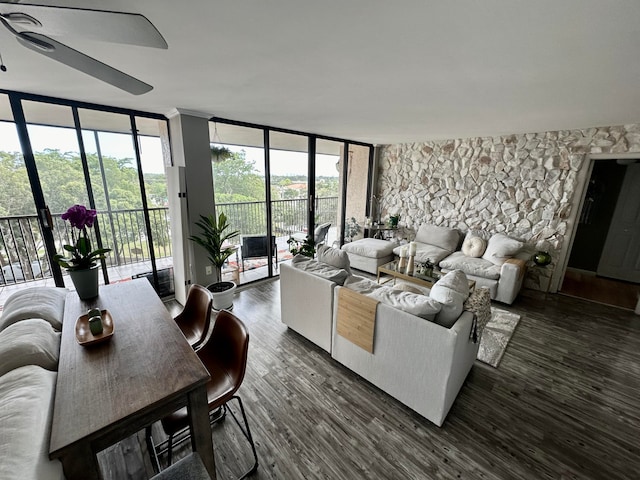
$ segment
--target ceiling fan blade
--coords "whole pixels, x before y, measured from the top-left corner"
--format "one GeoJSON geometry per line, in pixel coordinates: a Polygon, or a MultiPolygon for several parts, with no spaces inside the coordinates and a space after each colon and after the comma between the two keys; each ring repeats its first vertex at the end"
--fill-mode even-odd
{"type": "MultiPolygon", "coordinates": [[[[0,13],[7,14],[22,13],[35,18],[42,26],[29,25],[29,30],[50,36],[63,36],[67,38],[79,38],[150,47],[164,49],[168,48],[166,41],[153,24],[144,16],[140,14],[64,7],[58,7],[16,3],[8,3],[0,2],[0,13]]],[[[7,19],[11,21],[11,15],[7,19]]],[[[19,20],[15,22],[20,25],[19,20]]]]}
{"type": "Polygon", "coordinates": [[[32,50],[112,85],[135,95],[145,94],[154,88],[152,86],[110,66],[50,38],[40,34],[31,32],[21,32],[16,38],[23,45],[32,50]],[[52,51],[43,47],[43,45],[53,46],[52,51]]]}

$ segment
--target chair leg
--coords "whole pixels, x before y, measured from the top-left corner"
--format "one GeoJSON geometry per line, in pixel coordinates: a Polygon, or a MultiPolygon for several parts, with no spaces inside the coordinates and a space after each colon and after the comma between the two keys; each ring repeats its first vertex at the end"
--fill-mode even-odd
{"type": "Polygon", "coordinates": [[[258,465],[258,459],[256,450],[255,446],[250,430],[245,410],[242,401],[240,397],[236,395],[231,398],[236,399],[240,407],[243,419],[244,424],[246,429],[241,425],[238,419],[231,409],[228,409],[229,412],[245,437],[249,442],[253,453],[254,463],[252,467],[238,479],[241,480],[256,472],[258,465]]]}
{"type": "Polygon", "coordinates": [[[152,426],[147,426],[145,430],[145,436],[147,447],[149,454],[155,473],[159,473],[161,470],[159,461],[157,453],[155,446],[153,442],[152,431],[152,426]]]}
{"type": "Polygon", "coordinates": [[[168,439],[167,448],[167,466],[170,466],[172,463],[172,456],[173,438],[173,434],[170,434],[168,439]]]}

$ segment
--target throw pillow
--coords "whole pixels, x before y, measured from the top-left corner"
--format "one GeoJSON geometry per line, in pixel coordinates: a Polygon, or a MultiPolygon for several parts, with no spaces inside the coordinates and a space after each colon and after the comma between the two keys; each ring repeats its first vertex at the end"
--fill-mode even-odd
{"type": "Polygon", "coordinates": [[[486,249],[486,244],[485,240],[479,237],[475,236],[470,236],[468,234],[463,243],[462,247],[462,251],[465,255],[470,257],[477,258],[481,257],[484,253],[486,249]]]}
{"type": "Polygon", "coordinates": [[[490,238],[485,252],[482,257],[482,258],[491,262],[496,265],[502,265],[507,260],[515,255],[523,248],[524,244],[519,241],[502,234],[495,234],[490,238]]]}
{"type": "Polygon", "coordinates": [[[401,292],[389,287],[382,286],[368,295],[384,304],[419,317],[429,320],[433,320],[440,310],[441,306],[437,300],[421,294],[416,294],[408,292],[401,292]]]}
{"type": "Polygon", "coordinates": [[[460,270],[454,270],[445,275],[431,288],[430,297],[442,304],[442,307],[436,318],[436,323],[449,328],[456,322],[463,310],[463,305],[468,296],[468,280],[465,274],[460,270]]]}
{"type": "Polygon", "coordinates": [[[27,365],[36,365],[51,371],[57,370],[60,342],[60,333],[55,331],[47,321],[40,319],[27,319],[11,325],[0,333],[0,376],[14,369],[27,365]]]}
{"type": "Polygon", "coordinates": [[[426,224],[427,225],[421,225],[416,235],[415,240],[417,242],[424,243],[438,247],[451,252],[455,251],[458,246],[459,238],[459,232],[455,229],[426,224]]]}
{"type": "Polygon", "coordinates": [[[320,262],[339,268],[344,269],[351,274],[349,258],[347,252],[321,244],[317,249],[317,258],[320,262]]]}

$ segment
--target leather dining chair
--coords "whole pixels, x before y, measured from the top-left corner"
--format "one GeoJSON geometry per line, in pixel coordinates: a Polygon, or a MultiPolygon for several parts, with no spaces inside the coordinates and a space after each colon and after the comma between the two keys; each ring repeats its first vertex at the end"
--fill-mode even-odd
{"type": "Polygon", "coordinates": [[[190,287],[184,309],[174,319],[189,343],[194,350],[199,348],[203,344],[210,328],[212,301],[212,297],[209,291],[205,287],[195,284],[190,287]]]}
{"type": "MultiPolygon", "coordinates": [[[[211,377],[207,385],[208,406],[212,423],[216,422],[225,417],[228,411],[251,446],[254,462],[252,467],[239,478],[243,479],[257,470],[258,458],[242,401],[236,393],[244,378],[248,353],[249,333],[243,322],[232,313],[222,309],[217,315],[210,337],[196,353],[209,372],[211,377]],[[243,421],[244,428],[234,412],[226,404],[234,399],[237,401],[243,421]]],[[[166,447],[156,451],[160,447],[164,447],[164,442],[155,446],[151,437],[151,429],[147,427],[147,443],[152,460],[156,466],[160,466],[156,455],[167,452],[167,464],[171,465],[173,447],[189,438],[188,416],[186,406],[161,420],[163,430],[168,436],[166,447]]]]}

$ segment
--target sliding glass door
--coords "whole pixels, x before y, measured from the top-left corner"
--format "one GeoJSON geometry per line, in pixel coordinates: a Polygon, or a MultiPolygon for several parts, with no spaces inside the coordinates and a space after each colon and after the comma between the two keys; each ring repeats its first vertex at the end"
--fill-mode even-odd
{"type": "MultiPolygon", "coordinates": [[[[328,245],[339,247],[343,241],[344,214],[357,218],[357,223],[363,226],[369,189],[371,145],[359,144],[292,131],[217,118],[210,121],[210,134],[216,210],[225,212],[230,217],[232,227],[240,231],[238,239],[239,267],[238,280],[243,283],[278,274],[278,264],[292,258],[288,241],[292,238],[309,236],[328,245]],[[261,237],[259,252],[250,252],[244,244],[249,236],[261,237]],[[353,161],[344,178],[346,162],[344,152],[347,144],[353,161]],[[346,201],[345,193],[355,197],[346,201]]],[[[229,269],[233,270],[235,260],[232,256],[229,262],[229,269]]]]}
{"type": "Polygon", "coordinates": [[[211,156],[213,175],[213,185],[216,215],[223,213],[227,216],[231,231],[238,231],[239,235],[228,242],[235,250],[223,270],[223,279],[243,283],[268,277],[275,267],[272,261],[273,241],[270,248],[268,242],[266,181],[266,161],[263,130],[248,127],[218,123],[210,123],[211,156]]]}
{"type": "Polygon", "coordinates": [[[73,243],[70,225],[60,217],[71,205],[80,204],[98,211],[98,223],[89,231],[92,248],[106,247],[113,249],[103,264],[101,283],[147,276],[162,295],[172,293],[172,278],[167,278],[161,291],[158,261],[171,270],[171,248],[168,219],[168,204],[164,166],[170,163],[166,120],[121,112],[102,110],[24,94],[0,94],[0,123],[3,133],[0,148],[0,158],[12,164],[6,175],[0,177],[0,191],[28,192],[30,198],[21,200],[19,210],[10,201],[0,214],[0,231],[7,231],[0,254],[0,263],[6,271],[16,270],[2,282],[24,283],[40,279],[45,283],[74,288],[67,274],[52,262],[53,255],[63,252],[63,245],[73,243]]]}

